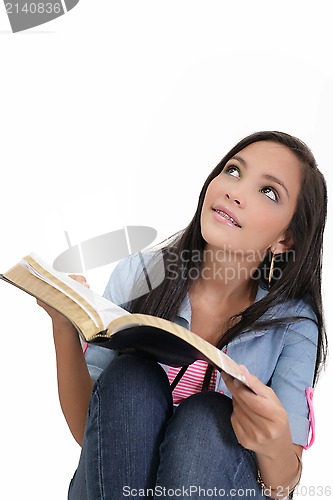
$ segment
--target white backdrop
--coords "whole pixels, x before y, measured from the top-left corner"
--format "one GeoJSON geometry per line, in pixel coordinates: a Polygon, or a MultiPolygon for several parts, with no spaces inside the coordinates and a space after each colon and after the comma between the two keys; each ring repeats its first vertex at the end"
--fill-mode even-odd
{"type": "MultiPolygon", "coordinates": [[[[0,8],[0,40],[1,68],[0,92],[1,224],[0,271],[4,271],[32,250],[50,262],[67,247],[64,231],[68,232],[73,243],[132,224],[150,225],[158,230],[158,241],[184,227],[191,218],[202,183],[213,167],[238,139],[256,130],[271,129],[282,130],[301,137],[312,148],[330,188],[332,184],[331,121],[333,106],[332,34],[329,1],[239,1],[156,0],[98,1],[82,0],[71,12],[49,23],[29,31],[12,34],[3,4],[0,8]]],[[[4,283],[0,283],[1,320],[1,439],[2,473],[0,496],[5,499],[61,500],[66,498],[67,486],[77,461],[79,449],[68,431],[58,405],[54,354],[49,319],[31,298],[4,283]]],[[[332,431],[326,404],[332,372],[330,364],[315,392],[317,435],[314,447],[304,453],[304,474],[298,498],[326,497],[333,493],[333,483],[327,454],[332,446],[332,431]]],[[[332,277],[332,224],[329,216],[326,238],[324,269],[324,294],[329,337],[332,317],[330,281],[332,277]]],[[[92,287],[102,293],[111,269],[112,265],[85,273],[92,287]]]]}

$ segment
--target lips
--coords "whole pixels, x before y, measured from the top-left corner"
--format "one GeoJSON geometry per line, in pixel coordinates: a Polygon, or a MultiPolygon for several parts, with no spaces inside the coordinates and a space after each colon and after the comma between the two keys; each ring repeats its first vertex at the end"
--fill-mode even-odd
{"type": "Polygon", "coordinates": [[[224,207],[216,207],[212,209],[214,210],[213,211],[224,217],[231,222],[235,226],[241,228],[241,226],[238,220],[235,215],[224,207]]]}

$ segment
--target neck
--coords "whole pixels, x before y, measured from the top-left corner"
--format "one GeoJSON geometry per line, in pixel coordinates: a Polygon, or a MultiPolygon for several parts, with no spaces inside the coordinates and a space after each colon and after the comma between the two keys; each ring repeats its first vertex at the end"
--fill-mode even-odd
{"type": "Polygon", "coordinates": [[[201,274],[195,287],[199,286],[201,291],[206,295],[214,297],[219,301],[223,298],[223,302],[236,300],[247,301],[254,301],[258,284],[252,279],[251,275],[260,263],[245,260],[243,255],[239,255],[236,253],[215,251],[207,247],[204,253],[204,257],[201,269],[201,274]]]}

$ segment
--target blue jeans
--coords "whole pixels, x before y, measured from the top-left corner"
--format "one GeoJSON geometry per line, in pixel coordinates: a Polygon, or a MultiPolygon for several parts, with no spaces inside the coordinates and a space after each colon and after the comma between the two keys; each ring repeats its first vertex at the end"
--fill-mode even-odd
{"type": "Polygon", "coordinates": [[[265,499],[256,480],[257,467],[254,454],[240,445],[236,438],[231,425],[232,402],[227,396],[214,392],[204,392],[193,395],[174,409],[168,379],[162,367],[155,362],[131,355],[123,355],[112,361],[95,384],[90,403],[82,451],[78,468],[70,484],[68,500],[112,500],[150,498],[176,499],[183,498],[199,499],[203,497],[218,498],[246,498],[265,499]]]}

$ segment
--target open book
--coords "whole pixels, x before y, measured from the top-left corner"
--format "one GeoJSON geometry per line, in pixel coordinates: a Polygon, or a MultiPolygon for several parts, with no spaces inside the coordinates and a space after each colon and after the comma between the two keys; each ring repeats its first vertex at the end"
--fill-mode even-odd
{"type": "Polygon", "coordinates": [[[199,359],[207,361],[216,367],[219,371],[223,371],[247,385],[246,380],[238,365],[228,356],[196,334],[168,320],[144,314],[132,314],[91,290],[63,273],[58,272],[41,260],[37,255],[32,253],[24,258],[8,271],[0,276],[4,280],[19,288],[57,310],[72,322],[78,331],[83,341],[124,352],[136,352],[152,358],[161,363],[171,366],[181,366],[190,364],[199,359]]]}

